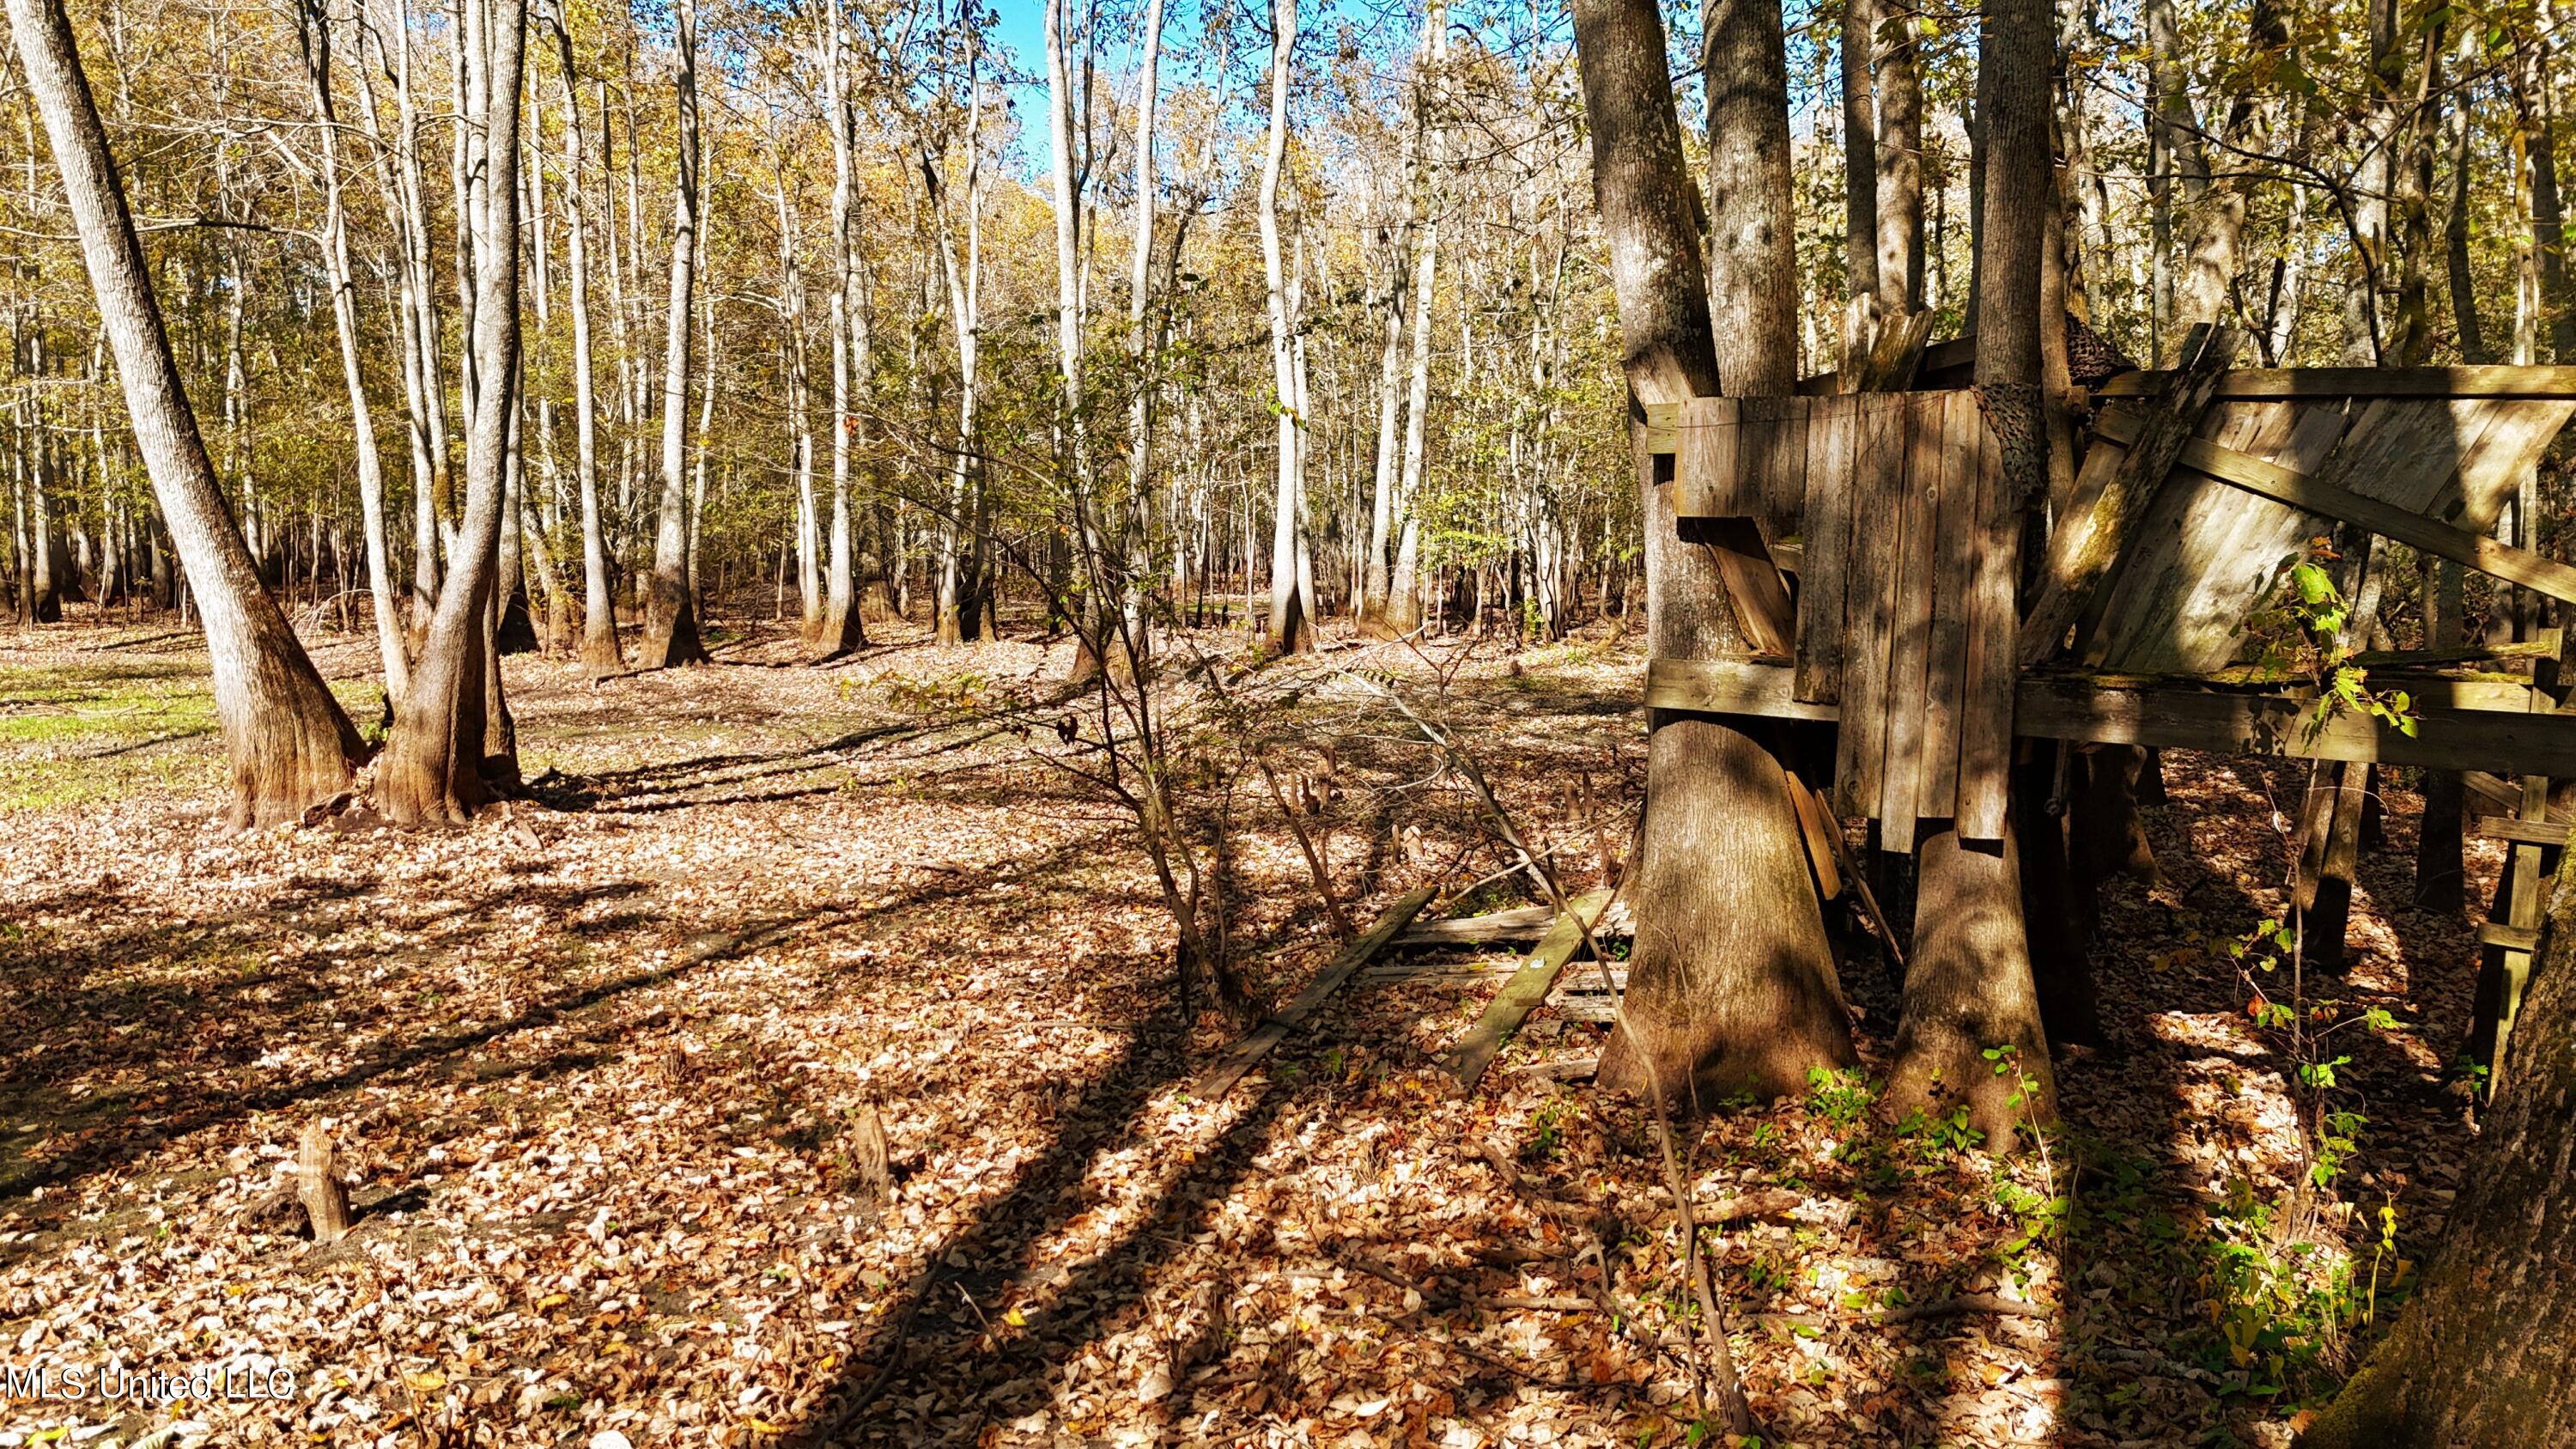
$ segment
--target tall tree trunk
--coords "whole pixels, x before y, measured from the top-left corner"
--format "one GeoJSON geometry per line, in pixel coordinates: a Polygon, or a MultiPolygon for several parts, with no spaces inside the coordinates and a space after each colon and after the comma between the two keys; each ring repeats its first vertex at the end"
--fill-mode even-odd
{"type": "Polygon", "coordinates": [[[622,671],[625,666],[617,632],[599,493],[596,404],[583,179],[585,147],[573,47],[558,11],[552,20],[562,69],[565,140],[565,202],[572,337],[577,479],[583,548],[584,614],[579,659],[596,674],[622,671]]]}
{"type": "Polygon", "coordinates": [[[1314,602],[1301,576],[1304,419],[1298,413],[1299,382],[1289,279],[1280,230],[1279,193],[1289,128],[1289,91],[1298,21],[1295,0],[1271,0],[1274,26],[1268,129],[1259,188],[1258,221],[1264,264],[1276,427],[1276,482],[1269,627],[1276,648],[1285,654],[1311,649],[1314,602]]]}
{"type": "Polygon", "coordinates": [[[2458,1446],[2562,1446],[2576,1442],[2576,1381],[2566,1370],[2576,1357],[2576,1251],[2576,1085],[2576,848],[2562,850],[2533,976],[2501,1066],[2498,1096],[2469,1151],[2440,1248],[2392,1330],[2299,1441],[2304,1449],[2454,1449],[2458,1446]]]}
{"type": "Polygon", "coordinates": [[[398,702],[409,686],[409,662],[400,620],[395,609],[384,504],[384,483],[372,412],[365,389],[339,163],[338,120],[330,88],[332,61],[329,17],[317,0],[300,0],[299,32],[319,133],[326,205],[324,252],[332,289],[335,325],[352,413],[353,439],[371,603],[388,700],[398,702]]]}
{"type": "Polygon", "coordinates": [[[828,121],[833,131],[834,180],[831,204],[835,273],[830,319],[833,330],[832,510],[825,577],[826,604],[818,640],[825,658],[843,655],[867,645],[864,618],[857,592],[852,481],[852,449],[858,424],[857,404],[872,375],[871,337],[856,230],[857,191],[854,166],[856,110],[851,96],[842,12],[837,1],[827,6],[825,81],[828,121]]]}
{"type": "Polygon", "coordinates": [[[288,819],[346,786],[365,747],[263,586],[243,538],[227,509],[173,358],[142,250],[61,0],[6,0],[14,38],[28,86],[43,117],[118,371],[134,435],[195,594],[212,664],[213,688],[235,790],[231,816],[239,824],[288,819]]]}
{"type": "MultiPolygon", "coordinates": [[[[1779,1095],[1805,1091],[1810,1068],[1844,1066],[1856,1060],[1785,772],[1765,741],[1719,717],[1657,711],[1651,721],[1646,814],[1636,889],[1641,927],[1632,958],[1625,1019],[1602,1060],[1604,1084],[1705,1099],[1744,1088],[1779,1095]]],[[[1619,307],[1624,368],[1635,404],[1667,403],[1719,392],[1719,362],[1666,57],[1665,33],[1654,0],[1577,0],[1572,16],[1591,139],[1595,191],[1619,307]]],[[[1658,656],[1705,659],[1749,652],[1708,549],[1676,529],[1668,481],[1655,479],[1634,408],[1631,429],[1645,506],[1649,639],[1658,656]]],[[[1719,10],[1712,25],[1711,73],[1747,78],[1747,92],[1720,101],[1731,112],[1785,106],[1777,8],[1767,20],[1719,10]]],[[[1776,327],[1758,342],[1770,357],[1747,364],[1783,391],[1792,367],[1776,309],[1754,309],[1776,327]]],[[[1787,199],[1730,192],[1746,211],[1768,220],[1787,199]]]]}
{"type": "Polygon", "coordinates": [[[1840,367],[1855,370],[1876,336],[1882,291],[1879,283],[1878,156],[1871,72],[1876,16],[1873,0],[1844,0],[1839,48],[1843,137],[1846,223],[1846,300],[1842,331],[1840,367]]]}
{"type": "Polygon", "coordinates": [[[1875,84],[1879,133],[1878,172],[1874,201],[1878,232],[1876,271],[1882,316],[1910,314],[1925,307],[1924,172],[1919,58],[1922,20],[1917,8],[1906,0],[1888,0],[1872,6],[1879,30],[1875,84]]]}
{"type": "Polygon", "coordinates": [[[1392,508],[1398,521],[1385,617],[1385,632],[1400,637],[1421,628],[1424,591],[1420,574],[1420,504],[1426,489],[1431,357],[1441,235],[1438,179],[1443,136],[1432,127],[1425,113],[1435,104],[1431,88],[1440,84],[1448,54],[1445,6],[1436,4],[1426,13],[1424,42],[1417,72],[1414,101],[1421,140],[1420,221],[1413,238],[1413,277],[1407,289],[1407,306],[1412,312],[1402,469],[1392,508]]]}
{"type": "Polygon", "coordinates": [[[696,606],[687,579],[689,372],[699,209],[701,204],[699,106],[696,72],[695,0],[675,0],[675,97],[678,127],[661,408],[661,485],[641,666],[652,670],[705,661],[707,656],[698,636],[696,606]]]}
{"type": "MultiPolygon", "coordinates": [[[[2025,1118],[2046,1122],[2053,1114],[2052,1077],[2021,911],[2020,861],[2008,813],[2002,842],[1964,841],[1952,822],[1940,822],[1921,843],[1914,951],[1906,971],[1901,1018],[1886,1105],[1890,1112],[1940,1111],[1953,1094],[1965,1102],[1971,1123],[1999,1150],[2009,1148],[2025,1118]],[[2010,1047],[2017,1073],[1998,1074],[1985,1051],[2010,1047]]],[[[2002,448],[2007,480],[2020,507],[2034,510],[2045,496],[2047,471],[2040,332],[2061,324],[2042,307],[2044,230],[2052,224],[2048,78],[2053,70],[2048,0],[1988,0],[1979,38],[1978,111],[1987,149],[1980,243],[1975,381],[2002,448]]]]}
{"type": "Polygon", "coordinates": [[[516,185],[525,12],[524,0],[463,0],[463,40],[468,56],[463,127],[475,137],[473,181],[468,197],[475,328],[470,340],[478,380],[467,436],[464,505],[455,549],[411,691],[400,708],[376,784],[387,817],[401,823],[462,823],[485,800],[486,750],[507,740],[506,712],[496,712],[489,612],[501,606],[496,594],[502,514],[514,437],[519,341],[518,207],[516,185]]]}

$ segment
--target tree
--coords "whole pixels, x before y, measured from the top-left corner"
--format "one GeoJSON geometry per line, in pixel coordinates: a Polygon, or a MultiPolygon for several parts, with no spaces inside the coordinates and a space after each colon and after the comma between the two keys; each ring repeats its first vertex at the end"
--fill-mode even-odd
{"type": "Polygon", "coordinates": [[[576,475],[583,549],[584,619],[579,657],[595,672],[618,672],[625,667],[616,627],[600,502],[593,339],[590,303],[590,267],[584,210],[585,143],[578,90],[578,73],[570,34],[559,13],[550,16],[562,71],[565,161],[566,238],[573,348],[572,365],[576,443],[576,475]]]}
{"type": "Polygon", "coordinates": [[[2576,1382],[2566,1371],[2576,1356],[2576,1317],[2565,1310],[2576,1294],[2576,1157],[2576,849],[2562,850],[2536,966],[2499,1073],[2499,1090],[2466,1161],[2441,1246],[2394,1327],[2299,1441],[2304,1449],[2452,1449],[2456,1446],[2561,1446],[2576,1442],[2576,1382]]]}
{"type": "Polygon", "coordinates": [[[1282,653],[1310,649],[1315,606],[1305,560],[1304,419],[1298,405],[1303,392],[1302,359],[1297,345],[1294,284],[1286,270],[1280,228],[1279,193],[1288,142],[1290,89],[1298,22],[1296,0],[1272,0],[1273,46],[1271,61],[1269,120],[1260,185],[1258,219],[1264,261],[1276,424],[1276,478],[1269,614],[1270,632],[1282,653]]]}
{"type": "MultiPolygon", "coordinates": [[[[2009,1148],[2025,1114],[2045,1121],[2052,1113],[2052,1082],[2022,914],[2020,852],[2008,817],[2000,842],[1966,841],[1951,822],[1940,822],[1920,841],[1916,939],[1904,980],[1903,1005],[1886,1105],[1892,1113],[1934,1109],[1952,1091],[1963,1096],[1972,1124],[1998,1149],[2009,1148]],[[2017,1072],[1997,1073],[1985,1052],[2010,1047],[2017,1072]]],[[[2035,509],[2046,496],[2046,421],[2041,392],[2041,328],[2056,322],[2042,307],[2042,232],[2053,221],[2048,102],[2052,41],[2047,0],[1987,0],[1979,40],[1978,108],[1987,141],[1974,375],[1990,424],[2001,442],[2008,485],[2023,509],[2035,509]]]]}
{"type": "Polygon", "coordinates": [[[474,324],[471,347],[482,386],[474,391],[466,441],[465,495],[460,528],[411,691],[401,703],[377,780],[377,797],[387,816],[398,823],[463,823],[485,799],[486,745],[499,737],[502,721],[491,708],[499,685],[486,611],[498,609],[499,542],[516,411],[520,331],[517,173],[525,0],[464,0],[465,130],[474,140],[467,201],[474,324]]]}
{"type": "Polygon", "coordinates": [[[857,202],[854,163],[856,116],[839,0],[829,0],[823,41],[827,123],[832,127],[833,180],[831,218],[835,279],[831,305],[833,342],[832,503],[824,617],[818,638],[824,658],[836,657],[866,646],[866,633],[857,595],[851,468],[852,443],[859,424],[857,404],[873,368],[861,257],[855,232],[857,202]]]}
{"type": "Polygon", "coordinates": [[[643,667],[657,669],[705,661],[706,653],[697,633],[696,602],[687,578],[689,522],[687,485],[689,376],[697,240],[701,229],[700,136],[695,0],[675,0],[675,91],[678,122],[677,165],[674,182],[661,408],[661,488],[641,659],[643,667]]]}
{"type": "Polygon", "coordinates": [[[233,788],[231,817],[237,825],[288,820],[345,787],[366,746],[308,658],[265,583],[221,492],[174,359],[140,242],[61,0],[7,0],[14,41],[52,147],[141,454],[203,620],[233,788]]]}
{"type": "MultiPolygon", "coordinates": [[[[1767,726],[1659,710],[1650,721],[1646,814],[1633,893],[1641,908],[1624,1015],[1600,1065],[1604,1085],[1669,1094],[1805,1091],[1808,1070],[1856,1060],[1784,770],[1767,726]]],[[[1595,194],[1617,296],[1624,371],[1636,406],[1719,393],[1719,359],[1668,71],[1664,30],[1654,0],[1577,0],[1572,13],[1592,149],[1595,194]]],[[[1749,652],[1717,568],[1704,555],[1741,538],[1685,538],[1676,528],[1668,483],[1652,477],[1632,406],[1647,532],[1648,639],[1657,655],[1697,659],[1749,652]]],[[[1712,114],[1723,123],[1785,103],[1778,12],[1756,16],[1765,0],[1722,0],[1711,25],[1712,114]]],[[[1733,187],[1717,228],[1778,216],[1776,197],[1733,187]]],[[[1774,385],[1792,371],[1789,359],[1748,355],[1774,385]]],[[[1749,238],[1738,232],[1748,259],[1766,261],[1756,240],[1785,249],[1790,237],[1749,238]]],[[[1725,284],[1743,312],[1765,312],[1740,294],[1760,270],[1725,284]]]]}

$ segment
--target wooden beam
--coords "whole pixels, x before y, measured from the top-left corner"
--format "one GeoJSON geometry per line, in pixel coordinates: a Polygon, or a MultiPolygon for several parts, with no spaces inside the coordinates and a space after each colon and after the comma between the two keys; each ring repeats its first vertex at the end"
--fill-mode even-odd
{"type": "Polygon", "coordinates": [[[2566,822],[2528,821],[2513,816],[2491,815],[2472,816],[2471,833],[2479,837],[2546,846],[2563,846],[2568,840],[2570,825],[2566,822]]]}
{"type": "MultiPolygon", "coordinates": [[[[2015,733],[2020,736],[2468,770],[2488,768],[2551,776],[2576,774],[2576,714],[2425,709],[2413,738],[2364,716],[2345,713],[2310,735],[2310,703],[2281,693],[2215,692],[2147,683],[2109,683],[2077,676],[2024,676],[2016,689],[2015,733]]],[[[1837,707],[1795,700],[1790,668],[1741,660],[1681,661],[1656,659],[1649,664],[1645,704],[1653,708],[1814,720],[1836,720],[1837,707]]]]}
{"type": "MultiPolygon", "coordinates": [[[[2490,365],[2453,367],[2243,369],[2232,372],[2216,395],[2226,399],[2285,399],[2345,397],[2418,397],[2559,399],[2576,398],[2576,366],[2522,366],[2490,365]]],[[[2171,385],[2172,371],[2138,371],[2113,376],[2094,391],[2097,398],[2141,398],[2159,396],[2171,385]]]]}
{"type": "Polygon", "coordinates": [[[1478,1020],[1438,1063],[1457,1080],[1462,1090],[1472,1091],[1503,1044],[1530,1013],[1545,1002],[1562,970],[1582,946],[1585,930],[1596,920],[1609,900],[1607,889],[1590,892],[1568,902],[1569,912],[1559,917],[1544,939],[1486,1007],[1478,1020]]]}
{"type": "Polygon", "coordinates": [[[2022,736],[2455,769],[2487,767],[2547,775],[2565,774],[2576,761],[2576,716],[2478,711],[2421,710],[2414,737],[2360,714],[2344,712],[2311,734],[2311,703],[2277,694],[2211,693],[2175,688],[2106,686],[2075,676],[2024,678],[2017,689],[2016,731],[2022,736]]]}
{"type": "MultiPolygon", "coordinates": [[[[2230,485],[2310,513],[2350,524],[2566,602],[2576,602],[2576,567],[2351,491],[2196,438],[2183,447],[2179,463],[2230,485]]],[[[2137,436],[2143,425],[2136,413],[2108,409],[2096,423],[2095,432],[2115,442],[2126,443],[2137,436]]]]}
{"type": "Polygon", "coordinates": [[[2492,922],[2480,924],[2476,933],[2477,940],[2483,945],[2499,947],[2509,951],[2529,954],[2537,950],[2538,932],[2535,927],[2521,927],[2492,922]]]}
{"type": "Polygon", "coordinates": [[[1254,1066],[1331,997],[1426,906],[1437,890],[1427,885],[1405,895],[1290,1002],[1253,1030],[1193,1084],[1192,1093],[1202,1098],[1222,1097],[1254,1066]]]}

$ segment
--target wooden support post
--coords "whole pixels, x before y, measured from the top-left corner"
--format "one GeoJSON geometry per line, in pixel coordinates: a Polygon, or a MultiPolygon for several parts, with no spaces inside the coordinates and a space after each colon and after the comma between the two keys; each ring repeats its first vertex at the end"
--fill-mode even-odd
{"type": "Polygon", "coordinates": [[[319,1120],[308,1122],[300,1137],[297,1159],[297,1196],[307,1214],[313,1240],[317,1244],[333,1243],[349,1231],[353,1220],[345,1185],[340,1181],[336,1149],[330,1135],[319,1120]]]}
{"type": "Polygon", "coordinates": [[[1472,1091],[1501,1047],[1531,1011],[1544,1004],[1562,970],[1582,946],[1585,931],[1597,921],[1611,894],[1606,889],[1576,897],[1535,949],[1489,1003],[1479,1019],[1440,1060],[1441,1067],[1456,1079],[1462,1091],[1472,1091]]]}

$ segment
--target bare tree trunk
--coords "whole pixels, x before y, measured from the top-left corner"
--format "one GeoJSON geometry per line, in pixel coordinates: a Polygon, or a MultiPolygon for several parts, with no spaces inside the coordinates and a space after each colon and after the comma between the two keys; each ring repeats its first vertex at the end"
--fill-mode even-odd
{"type": "Polygon", "coordinates": [[[392,584],[384,503],[384,484],[372,412],[364,383],[339,163],[338,120],[329,84],[332,64],[330,22],[317,0],[299,0],[300,36],[319,132],[326,205],[324,253],[332,288],[335,324],[351,406],[356,468],[371,602],[388,699],[397,703],[409,686],[409,662],[392,584]]]}
{"type": "Polygon", "coordinates": [[[1846,205],[1846,302],[1841,341],[1841,368],[1855,369],[1876,336],[1881,291],[1878,273],[1878,159],[1871,72],[1876,16],[1872,0],[1844,0],[1839,49],[1846,205]]]}
{"type": "Polygon", "coordinates": [[[705,661],[707,656],[698,636],[696,606],[687,579],[689,374],[700,186],[699,104],[696,77],[696,16],[694,0],[675,0],[676,56],[675,94],[678,128],[662,392],[661,465],[662,482],[641,666],[652,670],[705,661]]]}
{"type": "MultiPolygon", "coordinates": [[[[1651,721],[1646,815],[1636,887],[1640,919],[1623,1025],[1602,1059],[1604,1084],[1640,1091],[1658,1080],[1668,1093],[1705,1100],[1744,1088],[1777,1095],[1804,1092],[1810,1068],[1844,1066],[1856,1060],[1785,772],[1766,742],[1717,717],[1657,711],[1651,721]]],[[[1635,403],[1672,402],[1719,392],[1719,361],[1665,52],[1665,32],[1653,0],[1578,0],[1572,14],[1593,150],[1595,189],[1619,307],[1625,371],[1635,403]]],[[[1749,651],[1707,547],[1676,529],[1669,486],[1655,478],[1632,410],[1646,521],[1649,636],[1657,656],[1704,659],[1749,651]]],[[[1726,105],[1783,107],[1785,87],[1776,8],[1768,22],[1720,11],[1712,28],[1711,73],[1751,79],[1752,94],[1726,105]]],[[[1763,312],[1776,331],[1756,341],[1770,354],[1757,371],[1783,381],[1792,370],[1779,312],[1763,312]]],[[[1746,210],[1767,218],[1784,198],[1737,196],[1746,210]]]]}
{"type": "Polygon", "coordinates": [[[1888,0],[1872,7],[1879,22],[1876,85],[1879,169],[1874,200],[1878,232],[1877,272],[1880,315],[1909,315],[1925,306],[1921,92],[1918,66],[1921,20],[1916,8],[1906,0],[1888,0]]]}
{"type": "Polygon", "coordinates": [[[89,271],[103,328],[114,351],[134,435],[195,594],[211,657],[214,692],[234,785],[233,820],[247,824],[287,819],[346,786],[365,747],[264,587],[243,538],[226,507],[173,358],[141,248],[61,0],[6,0],[26,83],[44,120],[89,271]]]}
{"type": "Polygon", "coordinates": [[[1258,220],[1264,259],[1270,348],[1275,395],[1277,476],[1268,628],[1282,654],[1310,649],[1313,600],[1301,577],[1304,420],[1298,413],[1298,380],[1290,286],[1280,231],[1278,197],[1288,135],[1288,98],[1297,26],[1296,0],[1271,0],[1274,25],[1268,130],[1260,183],[1258,220]]]}
{"type": "Polygon", "coordinates": [[[584,575],[584,620],[579,658],[595,673],[617,672],[625,668],[617,632],[599,494],[595,378],[589,294],[590,275],[583,204],[585,148],[573,47],[558,14],[553,26],[562,70],[565,131],[565,197],[575,400],[577,487],[581,517],[584,575]]]}
{"type": "Polygon", "coordinates": [[[833,338],[832,516],[825,590],[827,599],[818,641],[829,658],[866,646],[864,616],[858,602],[850,453],[857,424],[856,404],[872,373],[871,340],[855,226],[857,201],[854,161],[856,113],[850,93],[841,13],[837,0],[827,7],[826,106],[833,133],[834,179],[831,207],[836,280],[830,309],[833,338]]]}
{"type": "MultiPolygon", "coordinates": [[[[1998,1150],[2008,1149],[2025,1119],[2045,1122],[2053,1116],[2053,1084],[2023,922],[2019,855],[2008,816],[2001,842],[1963,841],[1952,822],[1940,822],[1920,844],[1917,937],[1904,982],[1902,1013],[1885,1107],[1891,1112],[1940,1111],[1954,1093],[1966,1103],[1970,1122],[1998,1150]],[[2009,1047],[2016,1073],[1998,1074],[1984,1052],[2009,1047]]],[[[2047,449],[2042,390],[2041,330],[2061,325],[2042,308],[2044,230],[2052,224],[2049,74],[2053,39],[2047,0],[1988,0],[1979,40],[1978,112],[1986,143],[1974,377],[1990,422],[2002,445],[2006,477],[2020,506],[2033,510],[2046,495],[2047,449]]]]}
{"type": "Polygon", "coordinates": [[[1428,10],[1415,90],[1418,129],[1421,134],[1420,222],[1414,236],[1413,274],[1406,300],[1412,312],[1402,472],[1392,507],[1398,520],[1384,625],[1386,633],[1401,637],[1421,628],[1424,589],[1420,574],[1420,504],[1426,490],[1430,372],[1441,232],[1439,221],[1439,170],[1443,139],[1424,114],[1436,104],[1433,88],[1440,84],[1448,55],[1445,5],[1428,10]]]}
{"type": "Polygon", "coordinates": [[[506,712],[495,718],[488,610],[497,610],[498,550],[513,439],[519,341],[518,188],[508,180],[517,172],[525,0],[463,0],[463,42],[468,58],[464,128],[476,138],[468,199],[475,326],[471,342],[478,380],[467,439],[465,500],[458,537],[411,693],[403,703],[376,782],[387,817],[401,823],[461,823],[487,798],[483,778],[488,746],[507,740],[506,712]]]}

